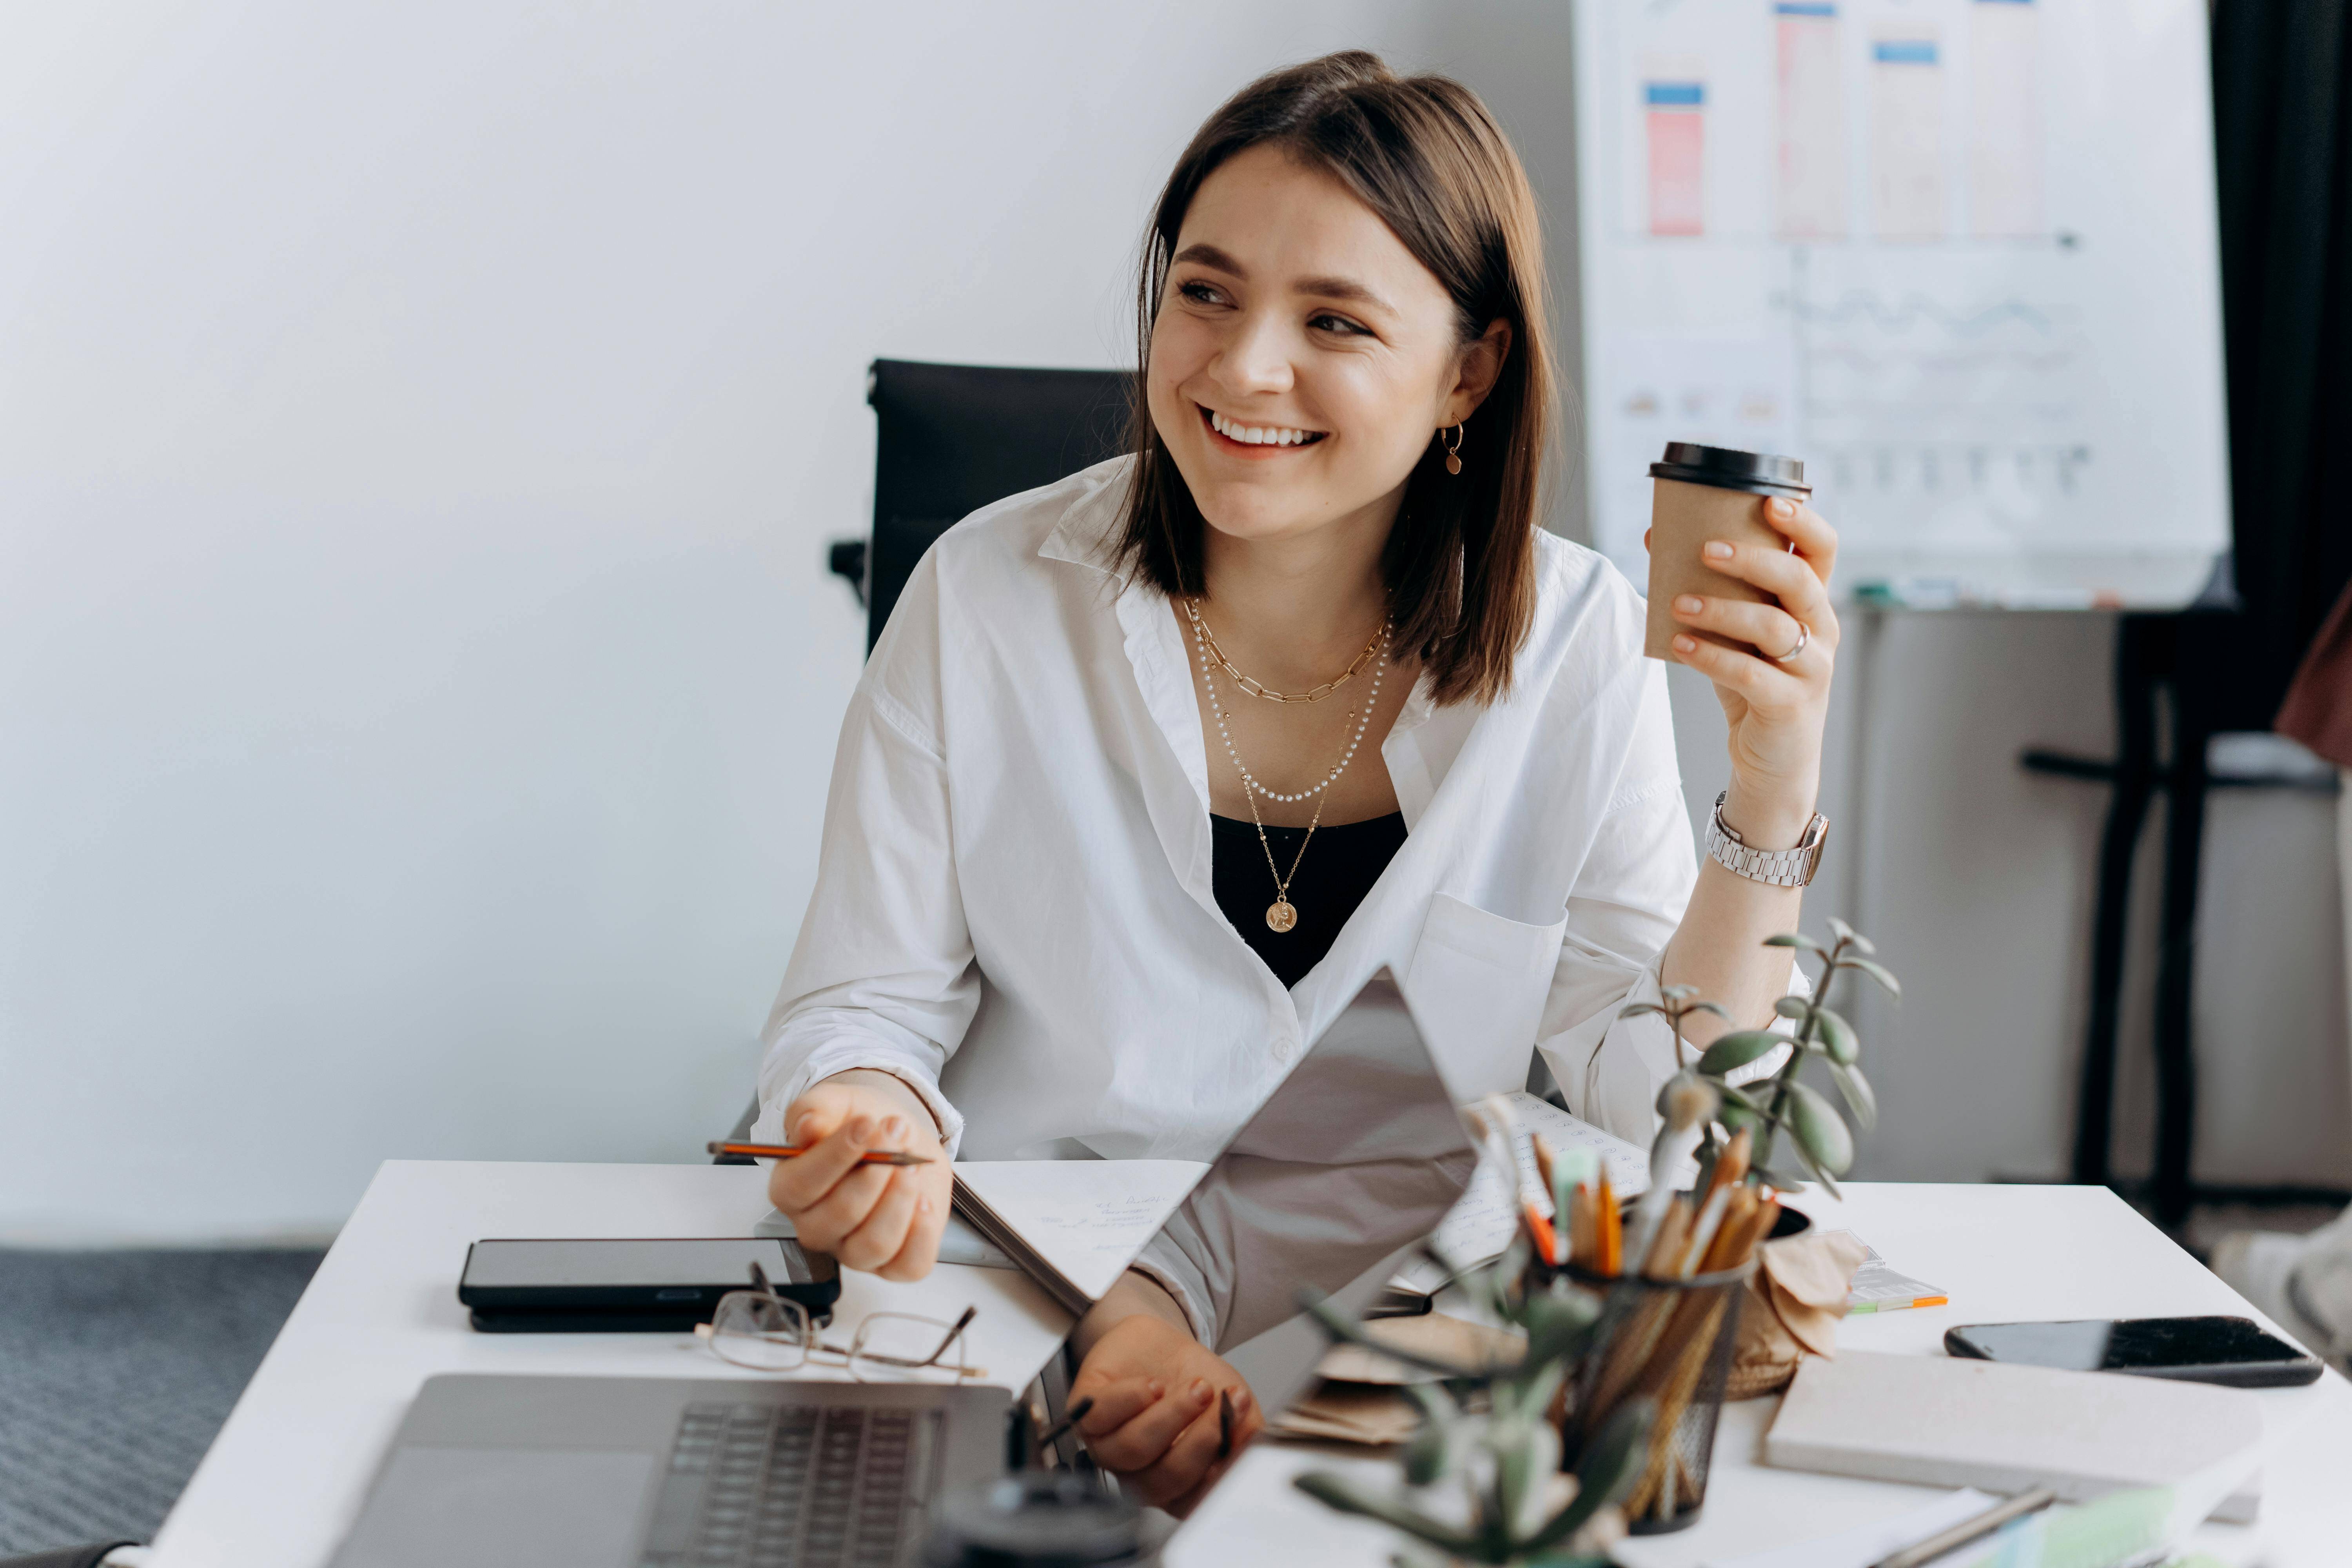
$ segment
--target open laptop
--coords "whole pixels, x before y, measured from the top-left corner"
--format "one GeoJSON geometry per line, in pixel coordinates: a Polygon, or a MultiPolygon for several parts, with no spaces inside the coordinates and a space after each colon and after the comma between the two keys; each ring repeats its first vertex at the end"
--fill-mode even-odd
{"type": "MultiPolygon", "coordinates": [[[[698,1379],[455,1374],[428,1379],[407,1414],[333,1568],[814,1568],[834,1564],[897,1568],[919,1553],[935,1499],[1003,1473],[1012,1395],[1003,1389],[758,1378],[698,1379]]],[[[1325,1341],[1297,1302],[1309,1288],[1360,1310],[1439,1224],[1472,1180],[1477,1156],[1401,992],[1383,970],[1270,1094],[1134,1261],[1175,1294],[1267,1412],[1283,1410],[1312,1379],[1325,1341]]]]}

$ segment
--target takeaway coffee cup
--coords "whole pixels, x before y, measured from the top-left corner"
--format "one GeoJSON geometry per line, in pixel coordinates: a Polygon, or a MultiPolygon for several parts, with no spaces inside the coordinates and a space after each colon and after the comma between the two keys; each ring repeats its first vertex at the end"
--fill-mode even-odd
{"type": "Polygon", "coordinates": [[[1671,612],[1672,600],[1682,593],[1775,604],[1769,595],[1706,566],[1700,554],[1706,543],[1717,540],[1786,550],[1789,541],[1762,520],[1758,497],[1785,497],[1802,504],[1811,494],[1801,459],[1671,441],[1650,471],[1654,482],[1644,652],[1649,658],[1670,658],[1672,638],[1678,631],[1746,651],[1748,645],[1683,626],[1671,612]]]}

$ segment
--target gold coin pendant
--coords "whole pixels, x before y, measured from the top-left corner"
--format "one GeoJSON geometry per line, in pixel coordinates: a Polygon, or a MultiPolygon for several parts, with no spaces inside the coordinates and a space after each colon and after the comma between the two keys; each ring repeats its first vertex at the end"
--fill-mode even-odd
{"type": "Polygon", "coordinates": [[[1267,909],[1265,915],[1266,923],[1270,929],[1277,932],[1286,932],[1296,925],[1297,918],[1297,910],[1285,899],[1278,900],[1267,909]]]}
{"type": "Polygon", "coordinates": [[[1448,454],[1445,464],[1449,476],[1458,476],[1462,470],[1462,461],[1458,455],[1448,454]]]}

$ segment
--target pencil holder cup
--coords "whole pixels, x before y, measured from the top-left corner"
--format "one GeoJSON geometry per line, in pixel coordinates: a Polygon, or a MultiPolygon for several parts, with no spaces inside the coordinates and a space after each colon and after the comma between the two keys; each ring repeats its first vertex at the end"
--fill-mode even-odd
{"type": "Polygon", "coordinates": [[[1622,1504],[1632,1534],[1664,1533],[1686,1528],[1696,1521],[1705,1500],[1714,1439],[1737,1340],[1742,1300],[1757,1265],[1753,1258],[1736,1268],[1676,1280],[1599,1277],[1570,1267],[1569,1277],[1604,1294],[1601,1315],[1562,1415],[1563,1468],[1570,1468],[1615,1410],[1630,1398],[1647,1395],[1656,1406],[1646,1463],[1622,1504]]]}

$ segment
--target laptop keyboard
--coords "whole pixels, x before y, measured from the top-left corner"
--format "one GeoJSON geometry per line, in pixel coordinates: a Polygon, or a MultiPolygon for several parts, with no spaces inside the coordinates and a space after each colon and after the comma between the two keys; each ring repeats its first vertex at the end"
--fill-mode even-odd
{"type": "Polygon", "coordinates": [[[740,1403],[702,1403],[687,1408],[658,1496],[640,1568],[897,1568],[919,1545],[924,1497],[940,1417],[936,1411],[740,1403]]]}

